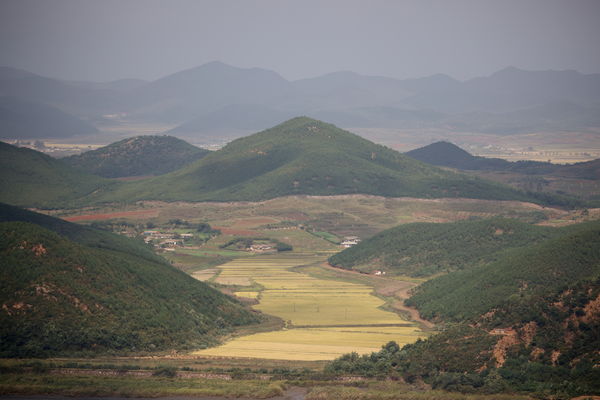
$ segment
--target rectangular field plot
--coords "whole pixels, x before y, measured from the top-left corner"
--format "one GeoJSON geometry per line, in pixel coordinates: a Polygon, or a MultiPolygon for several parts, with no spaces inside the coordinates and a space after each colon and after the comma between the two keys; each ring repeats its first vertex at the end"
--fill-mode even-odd
{"type": "Polygon", "coordinates": [[[213,277],[213,276],[219,272],[219,271],[220,270],[211,268],[212,269],[207,269],[199,271],[194,272],[190,275],[196,279],[202,281],[206,281],[213,277]]]}
{"type": "Polygon", "coordinates": [[[234,294],[239,297],[250,298],[255,299],[258,297],[259,293],[260,292],[248,291],[238,291],[240,292],[235,292],[234,294]]]}
{"type": "Polygon", "coordinates": [[[275,315],[298,326],[347,325],[396,324],[404,322],[396,314],[379,309],[385,302],[371,294],[373,290],[370,286],[326,279],[320,279],[288,270],[293,266],[309,264],[322,260],[322,256],[292,254],[284,256],[277,255],[238,259],[220,266],[221,273],[215,282],[226,284],[249,285],[254,281],[264,287],[261,301],[255,308],[269,314],[275,315]]]}
{"type": "Polygon", "coordinates": [[[378,327],[361,327],[359,328],[302,328],[256,334],[237,338],[219,347],[199,351],[194,353],[200,355],[241,357],[312,361],[317,360],[332,360],[346,353],[355,352],[362,354],[378,351],[383,344],[393,340],[401,345],[414,342],[423,335],[416,327],[389,327],[380,332],[378,327]]]}
{"type": "MultiPolygon", "coordinates": [[[[401,319],[397,314],[382,310],[383,301],[372,294],[373,288],[367,285],[328,279],[321,279],[291,270],[295,266],[324,262],[326,255],[289,253],[284,255],[267,255],[238,259],[219,266],[221,272],[216,281],[220,283],[233,282],[239,286],[257,284],[264,288],[260,292],[260,303],[253,307],[265,313],[277,316],[287,321],[291,329],[255,334],[235,339],[219,347],[198,351],[202,355],[248,357],[295,360],[329,360],[349,352],[367,353],[379,350],[382,345],[392,340],[400,344],[412,343],[424,335],[414,323],[401,319]]],[[[258,296],[259,292],[242,289],[235,293],[241,296],[250,297],[246,293],[258,296]]]]}

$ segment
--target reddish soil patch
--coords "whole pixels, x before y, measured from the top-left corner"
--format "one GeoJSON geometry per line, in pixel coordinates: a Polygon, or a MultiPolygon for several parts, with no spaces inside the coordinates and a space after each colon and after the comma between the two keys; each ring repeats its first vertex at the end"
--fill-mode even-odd
{"type": "Polygon", "coordinates": [[[256,217],[258,218],[253,218],[243,219],[237,220],[234,224],[234,226],[245,227],[249,227],[258,226],[266,224],[270,224],[279,222],[279,221],[273,218],[265,217],[256,217]]]}
{"type": "Polygon", "coordinates": [[[227,227],[213,226],[214,229],[218,229],[219,230],[224,234],[239,236],[254,236],[258,233],[256,231],[239,229],[231,228],[227,227]]]}
{"type": "Polygon", "coordinates": [[[150,210],[144,210],[121,212],[79,215],[79,216],[64,217],[63,219],[70,222],[90,220],[103,220],[119,218],[144,218],[157,217],[159,213],[159,209],[152,209],[150,210]]]}
{"type": "Polygon", "coordinates": [[[306,221],[310,219],[311,218],[307,215],[301,212],[294,212],[290,213],[287,213],[282,216],[284,217],[291,220],[302,221],[306,221]]]}

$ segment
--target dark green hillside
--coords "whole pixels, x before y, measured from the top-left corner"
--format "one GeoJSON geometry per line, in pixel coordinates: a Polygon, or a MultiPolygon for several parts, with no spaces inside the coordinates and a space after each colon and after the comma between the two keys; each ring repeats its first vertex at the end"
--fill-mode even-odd
{"type": "Polygon", "coordinates": [[[41,205],[50,206],[59,204],[68,205],[74,201],[85,197],[100,190],[106,190],[115,184],[102,178],[82,173],[68,166],[61,161],[36,151],[24,148],[19,148],[0,141],[0,201],[16,205],[31,206],[37,206],[41,205]]]}
{"type": "Polygon", "coordinates": [[[332,265],[349,269],[357,269],[365,271],[382,270],[396,274],[415,276],[425,276],[437,273],[465,269],[501,258],[501,252],[510,248],[526,246],[556,235],[557,230],[553,228],[536,226],[514,220],[498,218],[484,220],[462,221],[451,223],[416,223],[403,225],[386,230],[356,245],[330,257],[329,261],[332,265]]]}
{"type": "Polygon", "coordinates": [[[261,200],[295,194],[328,195],[359,193],[386,196],[443,197],[460,197],[494,199],[535,200],[524,193],[509,187],[451,172],[418,162],[384,146],[377,145],[332,125],[304,117],[299,117],[262,132],[233,141],[222,149],[211,154],[191,165],[167,175],[138,182],[133,182],[106,196],[98,196],[100,200],[150,199],[199,201],[204,200],[261,200]]]}
{"type": "Polygon", "coordinates": [[[559,236],[534,245],[505,252],[500,259],[489,264],[449,274],[424,283],[407,303],[418,307],[424,317],[453,321],[443,332],[402,348],[390,342],[380,352],[367,356],[347,355],[333,362],[328,368],[332,372],[402,377],[409,382],[424,380],[435,388],[465,392],[490,393],[519,391],[533,393],[540,398],[568,399],[573,397],[600,393],[600,353],[600,221],[561,229],[559,236]]]}
{"type": "Polygon", "coordinates": [[[87,226],[71,223],[61,219],[38,213],[29,211],[18,207],[0,203],[0,222],[26,222],[37,225],[61,235],[67,239],[88,247],[93,247],[126,253],[141,258],[156,262],[163,262],[164,260],[155,254],[152,249],[147,246],[143,242],[128,239],[124,240],[122,236],[116,235],[112,233],[91,228],[87,226]]]}
{"type": "MultiPolygon", "coordinates": [[[[259,316],[246,310],[237,302],[174,268],[161,259],[142,258],[143,250],[125,251],[79,244],[38,225],[28,222],[0,222],[0,316],[0,357],[26,357],[113,351],[146,351],[207,346],[218,342],[218,338],[236,326],[259,322],[259,316]]],[[[98,242],[107,242],[103,232],[98,234],[98,242]]],[[[121,236],[112,241],[132,241],[121,236]]],[[[87,233],[89,241],[94,231],[90,229],[87,233]]],[[[134,249],[139,245],[132,244],[124,247],[134,249]]]]}
{"type": "Polygon", "coordinates": [[[456,321],[477,318],[508,300],[513,301],[517,304],[526,304],[529,296],[541,296],[558,293],[563,286],[567,284],[600,277],[600,222],[592,222],[573,227],[561,228],[562,233],[559,237],[534,245],[504,253],[497,261],[479,267],[453,273],[430,280],[421,285],[416,293],[409,299],[408,303],[418,308],[424,317],[456,321]]]}
{"type": "Polygon", "coordinates": [[[155,175],[164,174],[176,170],[205,156],[210,151],[193,146],[180,139],[170,136],[139,136],[119,141],[98,149],[61,159],[67,164],[84,172],[108,178],[155,175]]]}

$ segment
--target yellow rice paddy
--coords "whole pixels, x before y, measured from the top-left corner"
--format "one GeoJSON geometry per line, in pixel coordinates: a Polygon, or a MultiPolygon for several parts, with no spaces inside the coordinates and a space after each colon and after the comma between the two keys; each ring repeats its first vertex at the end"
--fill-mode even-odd
{"type": "MultiPolygon", "coordinates": [[[[292,329],[256,334],[237,338],[219,347],[198,351],[201,355],[250,357],[295,360],[328,360],[349,352],[367,353],[379,350],[381,346],[391,340],[404,344],[413,342],[424,335],[415,324],[402,320],[397,314],[380,309],[384,302],[371,294],[373,290],[370,286],[339,281],[319,279],[303,274],[291,271],[290,267],[323,261],[324,257],[307,254],[293,254],[258,256],[235,260],[220,266],[221,272],[216,281],[222,283],[233,281],[260,284],[263,288],[260,303],[254,307],[262,312],[278,316],[288,322],[292,329]]],[[[250,292],[239,291],[238,295],[251,298],[250,292]]]]}

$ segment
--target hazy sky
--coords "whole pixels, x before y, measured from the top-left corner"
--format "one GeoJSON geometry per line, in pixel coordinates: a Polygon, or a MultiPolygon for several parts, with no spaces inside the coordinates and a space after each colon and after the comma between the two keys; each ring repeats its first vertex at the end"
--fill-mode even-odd
{"type": "Polygon", "coordinates": [[[313,1],[257,0],[215,0],[0,0],[0,65],[21,68],[43,75],[65,79],[105,81],[121,78],[153,79],[215,60],[242,67],[259,67],[274,70],[290,80],[341,70],[351,70],[359,73],[403,78],[424,76],[440,72],[462,79],[489,74],[510,65],[526,69],[575,69],[585,73],[600,72],[600,0],[442,0],[438,1],[326,0],[313,1]]]}

